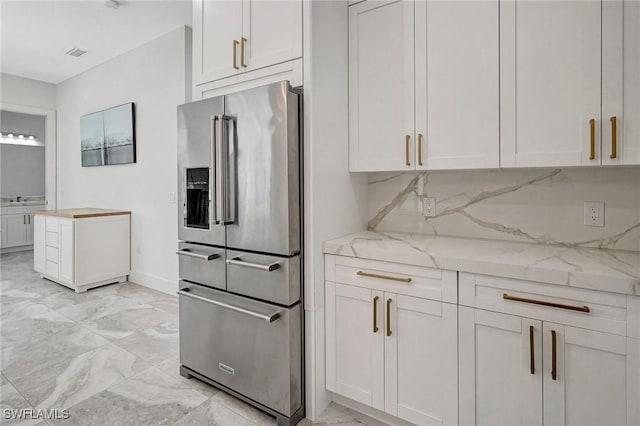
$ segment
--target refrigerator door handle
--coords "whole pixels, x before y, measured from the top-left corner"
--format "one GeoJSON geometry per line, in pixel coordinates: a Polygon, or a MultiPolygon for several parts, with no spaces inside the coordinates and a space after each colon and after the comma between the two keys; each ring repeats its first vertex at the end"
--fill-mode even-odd
{"type": "Polygon", "coordinates": [[[211,145],[211,170],[209,180],[209,192],[210,196],[209,205],[209,215],[210,221],[214,224],[219,224],[218,213],[218,184],[217,173],[218,169],[217,162],[217,131],[217,120],[216,116],[211,116],[211,121],[210,125],[211,129],[210,141],[211,145]]]}
{"type": "Polygon", "coordinates": [[[279,310],[269,315],[264,314],[247,309],[237,306],[232,305],[224,302],[213,299],[202,297],[189,292],[189,288],[186,288],[177,292],[178,295],[187,297],[228,309],[234,311],[241,313],[260,319],[269,323],[272,323],[280,318],[280,312],[279,310]]]}
{"type": "Polygon", "coordinates": [[[176,254],[179,255],[191,257],[203,260],[210,261],[219,258],[219,254],[215,253],[216,254],[202,254],[193,252],[188,249],[177,250],[176,254]]]}
{"type": "Polygon", "coordinates": [[[228,123],[233,121],[232,117],[224,115],[215,115],[214,120],[219,122],[216,127],[217,131],[214,144],[216,177],[216,210],[215,219],[217,224],[227,225],[233,223],[233,219],[229,214],[229,185],[228,181],[229,173],[229,136],[228,123]]]}
{"type": "Polygon", "coordinates": [[[276,270],[280,268],[280,263],[276,262],[265,265],[256,263],[243,261],[239,258],[234,258],[232,259],[227,259],[226,262],[227,265],[234,265],[239,266],[271,272],[276,270]]]}

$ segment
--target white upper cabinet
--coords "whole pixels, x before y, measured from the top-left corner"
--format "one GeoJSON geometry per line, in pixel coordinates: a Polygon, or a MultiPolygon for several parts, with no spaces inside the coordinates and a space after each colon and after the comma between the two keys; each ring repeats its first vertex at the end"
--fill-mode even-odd
{"type": "Polygon", "coordinates": [[[416,1],[415,6],[415,66],[416,98],[415,105],[416,127],[416,169],[446,169],[499,168],[499,162],[499,6],[497,1],[416,1]]]}
{"type": "Polygon", "coordinates": [[[604,1],[603,6],[603,91],[602,114],[603,119],[602,132],[602,163],[607,165],[624,164],[640,164],[640,2],[632,0],[604,1]]]}
{"type": "Polygon", "coordinates": [[[295,59],[302,56],[302,0],[282,0],[278,1],[250,0],[229,1],[225,0],[193,0],[193,77],[195,86],[295,59]]]}
{"type": "Polygon", "coordinates": [[[242,36],[240,47],[241,69],[257,69],[302,57],[302,1],[284,0],[285,1],[242,0],[243,13],[242,36]]]}
{"type": "Polygon", "coordinates": [[[390,1],[366,1],[349,7],[349,125],[350,171],[414,170],[414,2],[407,0],[390,1]]]}
{"type": "Polygon", "coordinates": [[[518,0],[500,2],[501,166],[506,167],[595,165],[601,164],[601,81],[602,1],[534,1],[518,0]]]}

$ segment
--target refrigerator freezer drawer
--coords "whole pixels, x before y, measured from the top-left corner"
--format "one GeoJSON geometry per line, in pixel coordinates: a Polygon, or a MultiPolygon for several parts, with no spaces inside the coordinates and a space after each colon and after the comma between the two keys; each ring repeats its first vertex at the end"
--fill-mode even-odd
{"type": "Polygon", "coordinates": [[[179,261],[179,277],[181,279],[221,289],[226,289],[225,252],[223,248],[212,247],[204,245],[188,243],[180,243],[179,248],[177,252],[179,261]]]}
{"type": "Polygon", "coordinates": [[[301,316],[300,303],[288,309],[199,286],[180,282],[180,360],[181,364],[225,386],[286,416],[291,416],[301,405],[301,316]]]}
{"type": "Polygon", "coordinates": [[[301,296],[301,283],[300,256],[298,255],[289,258],[258,254],[232,250],[227,250],[226,260],[227,266],[227,290],[231,292],[245,295],[255,298],[289,306],[299,301],[301,296]]]}

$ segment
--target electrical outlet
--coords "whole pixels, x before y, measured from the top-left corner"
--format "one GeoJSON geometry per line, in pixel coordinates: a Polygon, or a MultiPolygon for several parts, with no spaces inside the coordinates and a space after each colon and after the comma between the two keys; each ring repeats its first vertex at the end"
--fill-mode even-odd
{"type": "Polygon", "coordinates": [[[423,209],[423,216],[428,217],[434,217],[436,214],[436,198],[434,197],[424,197],[423,199],[422,197],[423,209]]]}
{"type": "Polygon", "coordinates": [[[168,195],[168,202],[171,204],[175,204],[176,202],[176,193],[174,192],[169,192],[168,195]]]}
{"type": "Polygon", "coordinates": [[[584,226],[604,227],[604,221],[605,207],[604,202],[584,202],[584,226]]]}

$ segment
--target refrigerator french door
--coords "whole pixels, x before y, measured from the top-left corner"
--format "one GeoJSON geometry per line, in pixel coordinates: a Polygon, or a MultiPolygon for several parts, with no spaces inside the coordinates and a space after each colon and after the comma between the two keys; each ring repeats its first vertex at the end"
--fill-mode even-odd
{"type": "Polygon", "coordinates": [[[181,372],[186,376],[193,376],[227,390],[277,417],[279,423],[288,424],[298,420],[304,415],[303,400],[301,278],[301,135],[300,122],[301,94],[291,88],[286,81],[232,94],[178,106],[178,247],[180,279],[180,342],[181,372]]]}

